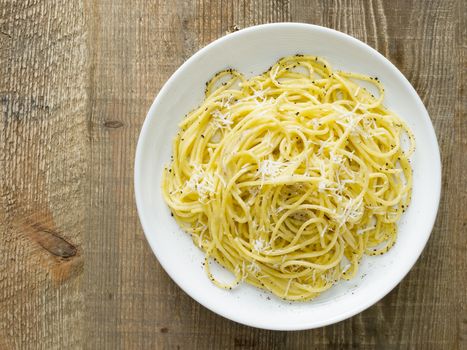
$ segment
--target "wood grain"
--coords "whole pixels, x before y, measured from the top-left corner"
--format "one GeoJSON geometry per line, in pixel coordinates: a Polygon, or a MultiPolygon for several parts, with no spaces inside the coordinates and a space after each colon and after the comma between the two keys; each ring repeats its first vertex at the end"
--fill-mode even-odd
{"type": "Polygon", "coordinates": [[[1,349],[26,348],[49,349],[64,347],[78,347],[82,342],[81,325],[83,317],[81,285],[83,268],[82,243],[87,195],[87,161],[89,146],[87,131],[88,76],[86,63],[87,51],[85,23],[82,4],[78,1],[70,3],[63,1],[32,1],[0,1],[0,58],[0,98],[2,111],[0,129],[0,194],[0,234],[0,345],[1,349]]]}
{"type": "Polygon", "coordinates": [[[226,1],[148,0],[0,0],[0,170],[0,349],[341,349],[467,349],[467,163],[466,70],[466,6],[462,0],[434,1],[335,0],[331,1],[230,0],[226,1]],[[320,329],[297,332],[276,332],[254,329],[228,321],[197,304],[173,283],[158,264],[144,238],[135,209],[133,187],[133,158],[139,130],[154,96],[179,65],[201,47],[232,30],[257,24],[282,21],[294,21],[318,24],[348,33],[371,45],[391,60],[406,75],[424,101],[436,129],[443,161],[443,193],[437,221],[428,245],[414,268],[398,287],[376,305],[351,319],[320,329]]]}

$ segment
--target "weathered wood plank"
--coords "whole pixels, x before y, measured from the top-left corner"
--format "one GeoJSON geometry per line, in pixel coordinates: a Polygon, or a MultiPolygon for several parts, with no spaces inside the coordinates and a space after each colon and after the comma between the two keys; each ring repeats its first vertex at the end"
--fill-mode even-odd
{"type": "Polygon", "coordinates": [[[86,28],[81,1],[7,1],[0,1],[0,101],[2,110],[0,129],[0,206],[0,235],[0,345],[1,349],[18,348],[52,349],[79,347],[83,342],[81,331],[83,310],[80,290],[83,267],[82,234],[84,229],[88,147],[86,114],[87,98],[86,28]]]}

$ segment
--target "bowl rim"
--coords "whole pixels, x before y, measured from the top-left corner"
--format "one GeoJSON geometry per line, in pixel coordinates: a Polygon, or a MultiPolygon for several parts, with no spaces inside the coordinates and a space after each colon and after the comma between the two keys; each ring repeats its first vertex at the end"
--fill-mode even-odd
{"type": "Polygon", "coordinates": [[[251,26],[225,35],[213,41],[200,49],[184,62],[165,82],[157,94],[146,116],[139,135],[136,150],[134,166],[134,188],[137,211],[146,239],[150,246],[153,253],[163,268],[173,281],[188,295],[202,305],[213,312],[235,322],[257,328],[272,330],[288,331],[314,329],[336,323],[351,317],[367,309],[382,299],[397,286],[413,267],[418,260],[430,237],[436,220],[439,207],[441,194],[442,168],[440,153],[438,142],[434,128],[428,113],[420,97],[412,85],[397,67],[384,56],[372,47],[348,34],[326,27],[312,24],[295,22],[278,22],[251,26]],[[244,319],[223,309],[216,308],[192,293],[188,287],[183,285],[179,279],[171,273],[166,263],[160,258],[154,242],[150,236],[150,228],[145,219],[145,210],[143,206],[142,191],[140,179],[144,161],[143,156],[143,141],[147,138],[151,121],[154,117],[157,106],[178,76],[182,75],[187,67],[200,56],[213,47],[231,38],[243,35],[252,32],[260,31],[272,27],[295,29],[309,29],[319,32],[327,32],[348,41],[369,51],[391,68],[397,75],[401,83],[409,89],[419,108],[423,119],[428,120],[430,137],[437,151],[433,156],[432,163],[435,167],[433,176],[437,185],[432,190],[434,206],[430,207],[432,211],[429,219],[429,232],[422,237],[418,250],[413,252],[412,258],[399,268],[398,273],[383,292],[368,297],[365,302],[360,303],[350,309],[343,310],[339,315],[319,321],[312,321],[298,324],[291,322],[276,324],[253,322],[244,319]]]}

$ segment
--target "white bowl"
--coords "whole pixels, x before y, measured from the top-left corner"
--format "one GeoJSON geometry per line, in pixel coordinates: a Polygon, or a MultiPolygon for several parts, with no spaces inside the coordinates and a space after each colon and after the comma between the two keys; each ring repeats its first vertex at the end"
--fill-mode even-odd
{"type": "Polygon", "coordinates": [[[430,235],[435,219],[439,203],[441,182],[441,170],[439,150],[434,130],[426,110],[415,90],[394,65],[372,48],[352,37],[337,31],[313,25],[294,23],[278,23],[252,27],[222,37],[199,51],[184,63],[172,76],[163,87],[149,110],[138,141],[135,164],[135,194],[139,216],[148,241],[158,260],[169,275],[184,291],[201,304],[220,315],[240,323],[261,328],[279,330],[293,330],[308,329],[328,325],[355,315],[378,301],[396,286],[412,267],[421,253],[430,235]],[[261,290],[245,284],[232,291],[221,290],[210,282],[202,267],[203,254],[192,242],[189,236],[178,227],[162,197],[160,186],[162,168],[170,161],[172,140],[177,131],[177,125],[184,115],[198,105],[203,99],[205,83],[217,72],[226,68],[234,68],[248,75],[261,73],[283,56],[302,53],[320,56],[328,60],[334,68],[377,76],[385,86],[386,95],[384,103],[406,121],[416,136],[417,148],[412,158],[413,174],[413,195],[411,204],[400,222],[398,241],[388,253],[378,257],[365,257],[360,265],[359,274],[349,282],[342,281],[313,301],[292,303],[281,300],[261,290]]]}

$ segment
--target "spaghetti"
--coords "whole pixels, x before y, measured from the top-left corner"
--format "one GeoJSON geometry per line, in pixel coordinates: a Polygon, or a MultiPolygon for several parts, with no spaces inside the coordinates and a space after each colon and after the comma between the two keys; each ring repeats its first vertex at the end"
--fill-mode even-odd
{"type": "Polygon", "coordinates": [[[205,98],[201,105],[186,116],[173,143],[173,160],[163,173],[162,188],[165,199],[179,225],[192,236],[193,240],[205,253],[205,269],[210,279],[219,287],[230,289],[245,281],[287,300],[310,300],[342,279],[351,279],[356,273],[362,256],[383,254],[394,245],[397,235],[397,222],[411,201],[412,171],[408,160],[415,147],[413,133],[403,121],[382,105],[384,90],[378,78],[333,70],[324,59],[312,56],[295,55],[281,59],[265,73],[248,79],[235,70],[222,71],[206,84],[205,98]],[[220,281],[212,274],[210,265],[212,258],[234,274],[235,280],[231,283],[220,281]],[[380,92],[375,96],[358,82],[369,83],[380,92]],[[409,147],[402,147],[404,138],[409,138],[409,147]]]}

